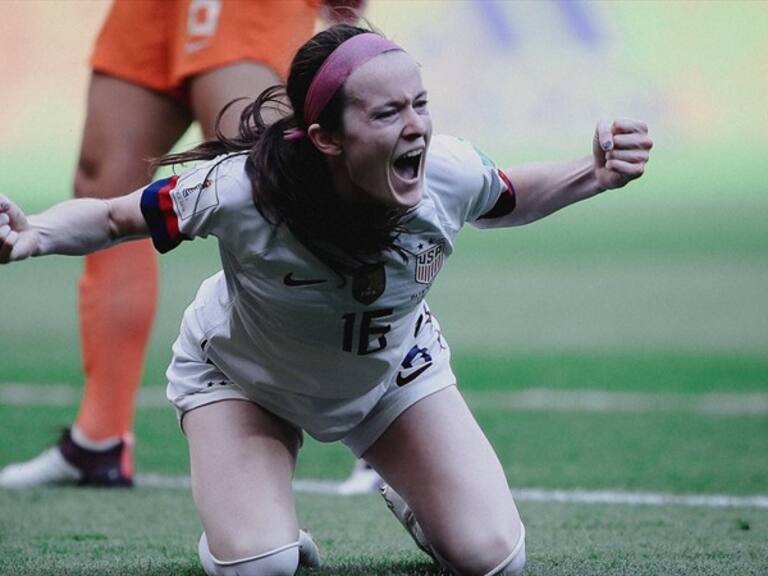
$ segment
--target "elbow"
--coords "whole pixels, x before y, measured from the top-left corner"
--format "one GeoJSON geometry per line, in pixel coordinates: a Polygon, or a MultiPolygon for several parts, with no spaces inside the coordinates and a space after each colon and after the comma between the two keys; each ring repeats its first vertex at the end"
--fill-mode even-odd
{"type": "Polygon", "coordinates": [[[112,244],[120,241],[123,235],[122,227],[117,215],[116,211],[112,202],[104,200],[107,209],[106,218],[106,224],[105,228],[106,234],[106,238],[109,244],[112,244]]]}
{"type": "Polygon", "coordinates": [[[111,200],[104,200],[107,208],[105,229],[106,235],[109,245],[121,242],[126,239],[145,236],[137,219],[133,217],[133,212],[125,210],[125,205],[119,202],[123,198],[118,198],[111,200]]]}

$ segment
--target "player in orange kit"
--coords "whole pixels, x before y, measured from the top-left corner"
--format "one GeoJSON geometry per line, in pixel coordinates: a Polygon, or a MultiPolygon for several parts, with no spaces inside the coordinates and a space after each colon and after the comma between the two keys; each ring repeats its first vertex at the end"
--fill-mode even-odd
{"type": "MultiPolygon", "coordinates": [[[[199,122],[205,139],[215,137],[214,123],[221,109],[236,98],[248,97],[229,106],[220,126],[223,135],[235,135],[242,108],[267,87],[283,81],[295,51],[311,36],[321,12],[331,21],[355,21],[366,0],[262,0],[255,2],[232,0],[115,0],[96,42],[91,61],[92,69],[83,137],[74,185],[76,197],[116,198],[148,183],[152,177],[147,160],[166,154],[195,120],[199,122]]],[[[85,388],[81,406],[73,426],[65,431],[58,443],[30,461],[8,466],[0,472],[0,487],[17,488],[64,483],[105,486],[130,486],[133,482],[132,431],[135,398],[142,376],[145,355],[157,301],[158,277],[156,257],[149,240],[114,247],[86,257],[80,285],[80,316],[85,388]]]]}

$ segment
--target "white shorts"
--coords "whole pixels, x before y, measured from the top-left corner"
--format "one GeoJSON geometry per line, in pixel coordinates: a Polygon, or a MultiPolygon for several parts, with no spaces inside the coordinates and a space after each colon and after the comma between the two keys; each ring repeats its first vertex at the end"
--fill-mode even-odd
{"type": "Polygon", "coordinates": [[[340,440],[359,458],[401,413],[420,400],[438,391],[455,384],[456,380],[450,366],[450,350],[442,336],[438,322],[432,315],[414,340],[398,369],[387,382],[381,383],[361,396],[344,399],[319,398],[287,391],[271,386],[250,384],[242,386],[228,378],[218,367],[206,360],[200,344],[205,339],[196,319],[193,303],[185,312],[180,335],[173,346],[173,357],[166,374],[168,379],[167,397],[176,408],[181,421],[186,412],[214,402],[236,399],[250,401],[318,440],[324,442],[340,440]]]}

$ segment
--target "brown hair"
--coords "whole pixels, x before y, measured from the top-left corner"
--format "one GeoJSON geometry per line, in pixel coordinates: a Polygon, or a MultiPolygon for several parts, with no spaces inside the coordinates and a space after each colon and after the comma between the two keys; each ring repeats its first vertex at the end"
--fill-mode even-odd
{"type": "MultiPolygon", "coordinates": [[[[220,131],[220,119],[227,107],[219,114],[216,125],[216,139],[202,144],[188,151],[163,157],[155,162],[156,166],[211,159],[222,154],[247,154],[246,169],[252,184],[255,205],[266,219],[274,225],[286,225],[294,236],[317,257],[342,277],[359,269],[377,263],[385,250],[392,249],[405,258],[405,254],[397,245],[396,241],[401,231],[406,210],[385,208],[371,203],[354,203],[341,199],[334,191],[326,159],[307,138],[291,141],[284,138],[284,131],[296,127],[307,129],[303,122],[304,102],[313,78],[328,56],[344,41],[369,30],[344,24],[334,26],[315,35],[301,47],[292,62],[286,86],[276,85],[267,89],[242,111],[238,136],[228,138],[220,131]],[[280,118],[270,124],[264,119],[264,111],[278,111],[280,118]]],[[[344,95],[341,89],[331,100],[317,120],[325,130],[341,130],[344,95]]]]}

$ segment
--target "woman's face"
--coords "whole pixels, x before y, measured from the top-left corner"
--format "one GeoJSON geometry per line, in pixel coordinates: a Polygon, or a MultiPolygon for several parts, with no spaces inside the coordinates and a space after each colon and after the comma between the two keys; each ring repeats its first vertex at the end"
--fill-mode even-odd
{"type": "Polygon", "coordinates": [[[417,63],[403,51],[385,53],[373,58],[352,73],[344,84],[345,105],[339,143],[342,151],[337,160],[344,163],[346,176],[351,184],[348,188],[353,200],[370,200],[388,207],[413,207],[421,200],[426,153],[432,131],[431,119],[427,107],[427,98],[417,63]]]}

